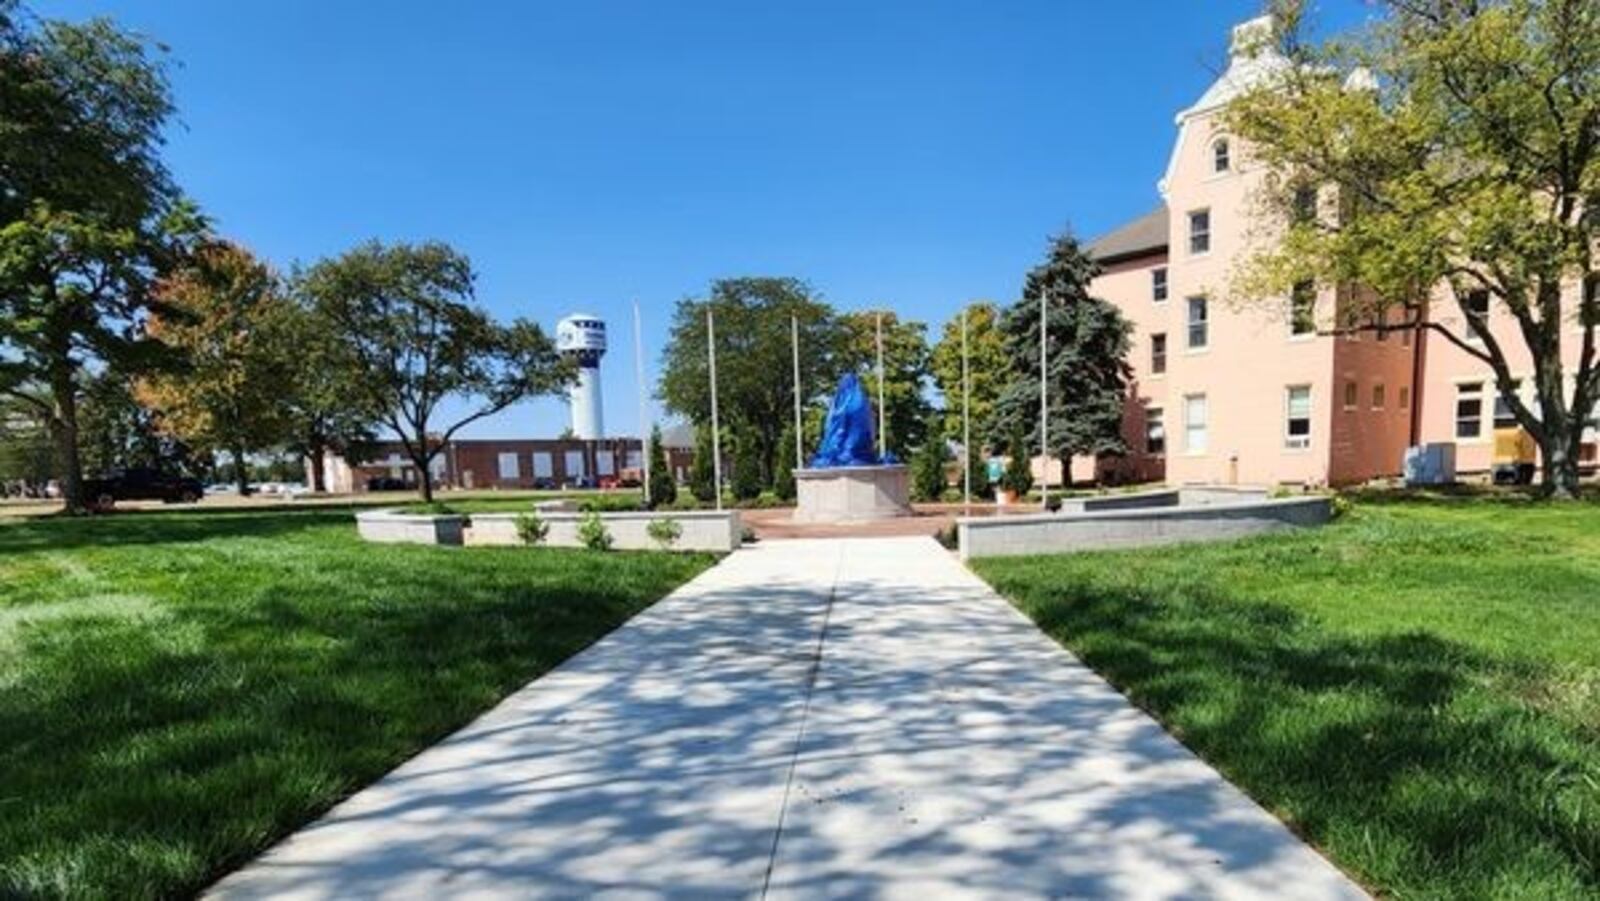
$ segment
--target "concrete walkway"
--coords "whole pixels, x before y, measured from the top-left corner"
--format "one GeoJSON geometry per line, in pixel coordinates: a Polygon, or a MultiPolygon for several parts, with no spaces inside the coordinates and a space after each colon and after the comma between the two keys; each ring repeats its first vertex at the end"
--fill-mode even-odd
{"type": "Polygon", "coordinates": [[[220,897],[693,897],[1104,897],[1353,898],[1362,894],[1330,865],[1062,650],[928,538],[771,542],[740,552],[552,673],[516,693],[488,714],[345,802],[215,888],[220,897]]]}

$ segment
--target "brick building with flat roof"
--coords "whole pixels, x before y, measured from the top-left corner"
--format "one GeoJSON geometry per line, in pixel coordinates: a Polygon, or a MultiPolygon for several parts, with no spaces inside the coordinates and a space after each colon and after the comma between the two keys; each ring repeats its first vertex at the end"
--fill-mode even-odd
{"type": "MultiPolygon", "coordinates": [[[[435,485],[447,489],[516,489],[590,487],[615,484],[637,484],[643,464],[640,440],[636,438],[612,438],[593,440],[558,438],[554,439],[454,439],[444,446],[432,462],[435,485]]],[[[353,466],[337,455],[327,456],[325,474],[328,491],[338,493],[358,493],[368,490],[378,480],[393,480],[410,487],[419,483],[417,470],[399,441],[380,442],[365,461],[353,466]]],[[[668,430],[664,436],[669,466],[678,482],[686,481],[693,454],[692,448],[673,441],[678,430],[668,430]]]]}

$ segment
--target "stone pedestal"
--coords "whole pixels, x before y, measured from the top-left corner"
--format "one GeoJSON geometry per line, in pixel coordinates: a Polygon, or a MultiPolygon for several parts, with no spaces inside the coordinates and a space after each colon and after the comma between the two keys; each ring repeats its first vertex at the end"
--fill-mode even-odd
{"type": "Polygon", "coordinates": [[[838,523],[861,522],[911,515],[908,467],[896,464],[889,465],[796,470],[797,507],[792,520],[799,523],[838,523]]]}

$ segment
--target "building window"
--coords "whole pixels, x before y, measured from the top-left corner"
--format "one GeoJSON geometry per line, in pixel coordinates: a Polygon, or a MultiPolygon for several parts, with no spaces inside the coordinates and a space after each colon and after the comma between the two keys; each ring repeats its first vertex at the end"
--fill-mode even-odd
{"type": "Polygon", "coordinates": [[[1357,382],[1353,381],[1348,381],[1344,383],[1343,396],[1343,408],[1348,411],[1357,409],[1359,402],[1359,391],[1357,382]]]}
{"type": "Polygon", "coordinates": [[[1206,452],[1208,438],[1207,397],[1203,394],[1185,396],[1184,401],[1185,451],[1189,453],[1197,454],[1206,452]]]}
{"type": "Polygon", "coordinates": [[[585,460],[583,452],[579,450],[569,450],[564,453],[564,470],[566,479],[583,479],[586,474],[585,460]]]}
{"type": "Polygon", "coordinates": [[[1150,407],[1145,410],[1146,453],[1152,455],[1161,455],[1165,453],[1165,436],[1163,414],[1163,409],[1159,407],[1150,407]]]}
{"type": "Polygon", "coordinates": [[[1211,224],[1209,210],[1198,210],[1188,213],[1189,227],[1189,251],[1191,255],[1198,255],[1208,253],[1211,245],[1210,238],[1210,228],[1211,224]]]}
{"type": "Polygon", "coordinates": [[[1225,138],[1220,138],[1212,144],[1212,164],[1214,173],[1223,173],[1229,171],[1231,166],[1229,141],[1225,138]]]}
{"type": "Polygon", "coordinates": [[[1373,410],[1381,410],[1385,407],[1386,401],[1386,386],[1382,383],[1373,384],[1371,398],[1371,406],[1373,410]]]}
{"type": "Polygon", "coordinates": [[[553,455],[548,452],[541,451],[532,453],[533,475],[537,478],[553,478],[553,455]]]}
{"type": "Polygon", "coordinates": [[[498,471],[500,480],[516,480],[520,479],[519,455],[515,453],[498,453],[498,471]]]}
{"type": "Polygon", "coordinates": [[[1403,410],[1409,410],[1410,406],[1410,386],[1400,386],[1398,393],[1398,407],[1403,410]]]}
{"type": "Polygon", "coordinates": [[[626,451],[626,460],[625,467],[631,469],[642,469],[643,463],[642,452],[638,449],[630,449],[626,451]]]}
{"type": "MultiPolygon", "coordinates": [[[[1518,427],[1519,423],[1510,403],[1506,399],[1504,393],[1497,390],[1494,398],[1493,417],[1493,425],[1495,429],[1510,428],[1518,427]]],[[[1515,379],[1510,382],[1509,393],[1514,394],[1519,394],[1521,390],[1521,379],[1515,379]]]]}
{"type": "Polygon", "coordinates": [[[1155,376],[1166,373],[1167,355],[1167,337],[1165,332],[1151,335],[1151,371],[1155,376]]]}
{"type": "Polygon", "coordinates": [[[1168,297],[1168,271],[1166,267],[1157,267],[1151,272],[1152,286],[1152,302],[1160,303],[1166,301],[1168,297]]]}
{"type": "Polygon", "coordinates": [[[1483,382],[1457,384],[1456,417],[1455,434],[1458,439],[1474,439],[1482,437],[1483,382]]]}
{"type": "Polygon", "coordinates": [[[1294,224],[1302,224],[1312,222],[1316,218],[1318,198],[1316,188],[1309,186],[1300,186],[1294,191],[1292,199],[1292,216],[1294,224]]]}
{"type": "Polygon", "coordinates": [[[1285,447],[1292,449],[1303,449],[1310,446],[1312,408],[1311,401],[1311,387],[1306,385],[1287,387],[1286,392],[1286,420],[1285,447]]]}
{"type": "Polygon", "coordinates": [[[596,455],[597,475],[601,477],[607,477],[615,474],[615,455],[613,451],[609,450],[597,450],[596,455]]]}
{"type": "Polygon", "coordinates": [[[1187,298],[1187,339],[1189,348],[1204,348],[1208,346],[1209,335],[1208,326],[1208,300],[1202,296],[1187,298]]]}
{"type": "Polygon", "coordinates": [[[1488,291],[1479,289],[1469,292],[1465,299],[1463,306],[1466,317],[1464,324],[1464,336],[1470,340],[1478,340],[1476,332],[1471,324],[1475,320],[1481,325],[1486,326],[1490,307],[1490,296],[1488,291]]]}
{"type": "Polygon", "coordinates": [[[1316,290],[1312,281],[1302,281],[1295,284],[1291,292],[1290,305],[1290,332],[1292,336],[1302,336],[1314,334],[1316,328],[1315,319],[1316,290]]]}

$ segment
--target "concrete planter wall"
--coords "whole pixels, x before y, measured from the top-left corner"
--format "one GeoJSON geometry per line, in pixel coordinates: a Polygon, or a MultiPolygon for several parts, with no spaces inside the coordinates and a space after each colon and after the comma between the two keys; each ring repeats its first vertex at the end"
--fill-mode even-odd
{"type": "MultiPolygon", "coordinates": [[[[742,539],[741,521],[738,511],[648,512],[640,511],[599,514],[613,539],[613,548],[621,550],[658,550],[661,546],[647,535],[650,522],[670,519],[681,525],[682,533],[670,550],[728,552],[738,548],[742,539]]],[[[521,545],[516,529],[517,513],[492,513],[472,515],[468,542],[474,545],[521,545]]],[[[555,547],[581,547],[577,529],[587,514],[540,510],[539,516],[549,529],[544,545],[555,547]]]]}
{"type": "MultiPolygon", "coordinates": [[[[1059,553],[1192,542],[1219,541],[1286,529],[1324,524],[1331,519],[1331,498],[1309,497],[1278,499],[1217,499],[1209,493],[1199,502],[1190,502],[1179,490],[1179,503],[1166,496],[1172,492],[1156,492],[1146,495],[1145,505],[1113,507],[1021,516],[958,519],[961,559],[1032,554],[1059,553]]],[[[1082,499],[1102,501],[1110,498],[1082,499]]]]}
{"type": "Polygon", "coordinates": [[[466,517],[455,514],[407,514],[392,510],[364,511],[356,515],[359,535],[366,541],[381,543],[400,543],[434,545],[462,545],[466,517]]]}

